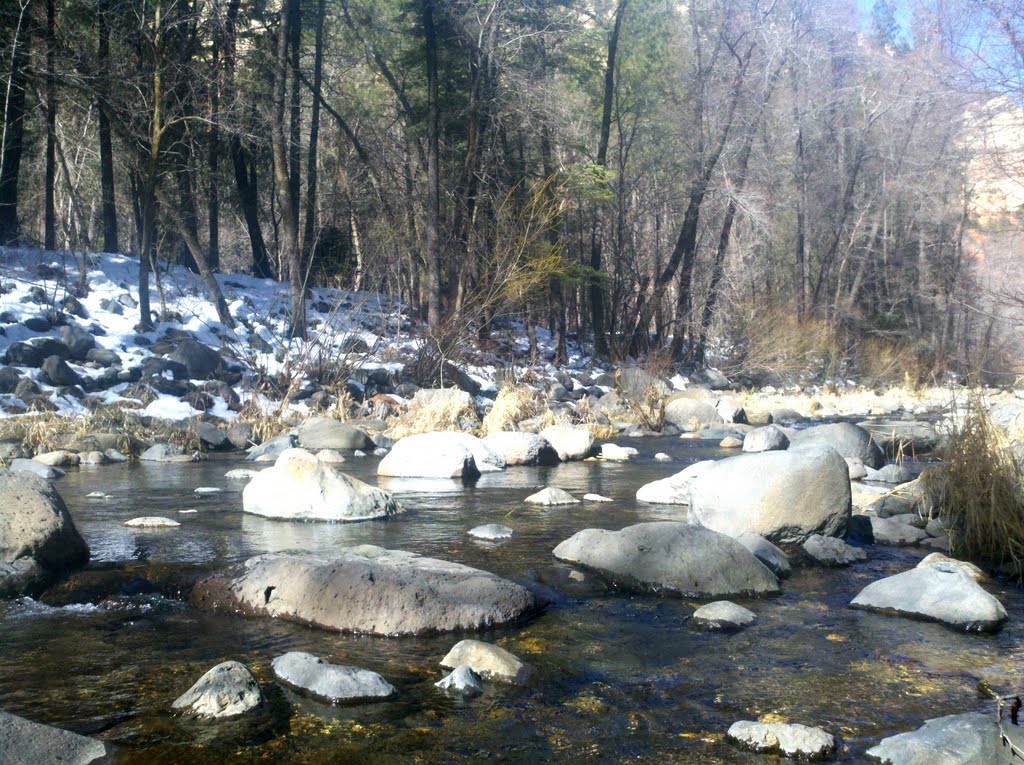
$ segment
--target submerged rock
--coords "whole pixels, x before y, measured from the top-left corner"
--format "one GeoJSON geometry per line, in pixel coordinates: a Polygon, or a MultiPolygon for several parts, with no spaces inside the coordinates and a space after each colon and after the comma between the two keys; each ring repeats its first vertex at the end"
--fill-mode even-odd
{"type": "Polygon", "coordinates": [[[867,559],[867,553],[862,549],[848,544],[842,540],[834,537],[827,537],[819,535],[813,535],[803,543],[802,548],[807,555],[818,564],[826,566],[845,566],[867,559]]]}
{"type": "Polygon", "coordinates": [[[468,698],[482,695],[483,689],[479,677],[469,665],[464,664],[457,667],[440,681],[434,685],[447,692],[456,694],[468,698]]]}
{"type": "Polygon", "coordinates": [[[272,660],[273,671],[279,679],[291,686],[305,690],[332,703],[387,699],[396,694],[395,688],[378,673],[355,667],[331,664],[323,659],[304,652],[289,652],[272,660]]]}
{"type": "Polygon", "coordinates": [[[515,683],[523,682],[527,677],[529,672],[528,667],[515,655],[496,645],[477,640],[467,639],[459,642],[447,653],[440,663],[443,667],[454,668],[464,665],[468,666],[477,674],[486,679],[515,683]]]}
{"type": "Polygon", "coordinates": [[[349,476],[303,449],[288,449],[279,456],[273,467],[259,472],[244,487],[242,496],[244,512],[268,517],[293,520],[356,521],[384,518],[403,512],[402,508],[390,493],[349,476]]]}
{"type": "Polygon", "coordinates": [[[134,518],[124,522],[122,525],[135,528],[171,528],[180,527],[180,523],[169,518],[157,516],[146,516],[134,518]]]}
{"type": "Polygon", "coordinates": [[[408,635],[489,628],[525,618],[541,608],[536,596],[525,588],[495,575],[465,565],[372,546],[360,546],[341,551],[335,559],[308,556],[267,554],[251,558],[233,569],[197,582],[192,599],[202,606],[234,610],[247,615],[278,617],[331,630],[384,635],[408,635]]]}
{"type": "Polygon", "coordinates": [[[937,563],[932,565],[914,569],[874,582],[863,589],[850,604],[855,608],[943,623],[968,632],[993,632],[999,629],[1007,619],[1007,613],[1001,603],[958,567],[950,564],[937,563]]]}
{"type": "Polygon", "coordinates": [[[580,504],[580,501],[567,492],[557,487],[548,487],[540,491],[525,498],[524,502],[530,504],[549,506],[576,504],[580,504]]]}
{"type": "Polygon", "coordinates": [[[756,622],[756,615],[749,610],[729,601],[716,601],[700,607],[694,613],[692,618],[696,623],[709,629],[726,630],[738,630],[756,622]]]}
{"type": "Polygon", "coordinates": [[[210,719],[218,719],[238,716],[261,706],[264,699],[258,682],[246,666],[238,661],[226,661],[211,668],[187,691],[172,703],[172,709],[191,716],[210,719]]]}
{"type": "Polygon", "coordinates": [[[686,523],[669,521],[636,524],[615,532],[599,529],[585,529],[555,547],[554,557],[595,570],[629,590],[662,592],[693,597],[715,597],[774,594],[779,591],[778,580],[759,560],[735,539],[708,529],[686,523]]]}
{"type": "Polygon", "coordinates": [[[100,741],[47,725],[33,722],[6,712],[0,712],[0,762],[16,765],[87,765],[105,757],[107,753],[105,745],[100,741]]]}
{"type": "Polygon", "coordinates": [[[775,753],[790,758],[799,758],[813,761],[825,759],[835,752],[835,741],[833,736],[818,728],[799,724],[779,723],[766,723],[750,721],[740,721],[733,724],[729,729],[727,737],[736,744],[760,753],[775,753]]]}
{"type": "Polygon", "coordinates": [[[489,541],[501,541],[506,540],[518,535],[518,532],[509,527],[498,524],[485,524],[471,529],[467,532],[469,536],[479,539],[489,541]]]}
{"type": "Polygon", "coordinates": [[[690,487],[690,521],[735,537],[747,533],[758,534],[775,543],[801,543],[813,534],[843,537],[851,511],[851,497],[847,464],[833,449],[804,449],[749,454],[723,459],[702,469],[690,487]]]}

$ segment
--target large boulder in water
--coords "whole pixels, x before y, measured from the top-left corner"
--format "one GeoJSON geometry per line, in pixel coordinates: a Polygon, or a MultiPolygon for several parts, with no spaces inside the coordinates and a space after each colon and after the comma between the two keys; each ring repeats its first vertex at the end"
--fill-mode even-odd
{"type": "Polygon", "coordinates": [[[172,709],[188,716],[210,719],[218,719],[234,717],[258,708],[263,704],[264,698],[258,682],[249,669],[242,663],[235,661],[225,661],[215,666],[202,675],[198,681],[172,703],[172,709]]]}
{"type": "Polygon", "coordinates": [[[706,427],[723,424],[724,420],[715,407],[708,401],[695,399],[684,394],[675,394],[666,401],[664,411],[665,421],[675,426],[682,432],[694,432],[706,427]]]}
{"type": "Polygon", "coordinates": [[[336,631],[395,636],[486,629],[522,619],[541,607],[535,595],[524,587],[490,573],[459,564],[371,546],[360,546],[343,550],[333,559],[293,555],[264,555],[251,558],[233,570],[199,581],[193,591],[193,600],[202,606],[231,609],[247,615],[276,617],[336,631]]]}
{"type": "Polygon", "coordinates": [[[360,521],[387,517],[404,511],[390,493],[349,476],[304,449],[290,449],[283,452],[271,468],[258,472],[243,490],[243,511],[268,517],[295,520],[360,521]]]}
{"type": "Polygon", "coordinates": [[[682,522],[667,521],[636,524],[617,531],[586,529],[559,544],[553,551],[555,558],[596,571],[624,588],[642,592],[651,591],[698,597],[715,597],[774,594],[779,591],[778,579],[750,551],[736,540],[708,529],[682,522]]]}
{"type": "Polygon", "coordinates": [[[315,417],[305,421],[299,428],[297,435],[298,445],[305,449],[319,450],[324,449],[331,449],[354,450],[358,449],[371,450],[375,448],[372,440],[366,432],[333,418],[321,417],[315,417]]]}
{"type": "Polygon", "coordinates": [[[468,434],[453,432],[433,432],[410,436],[400,439],[378,465],[378,475],[393,477],[441,478],[460,478],[471,481],[481,473],[499,471],[505,468],[505,459],[487,447],[480,439],[468,434]]]}
{"type": "Polygon", "coordinates": [[[33,722],[6,712],[0,712],[0,761],[6,765],[41,765],[48,764],[73,765],[88,765],[106,756],[106,747],[102,742],[61,729],[33,722]]]}
{"type": "Polygon", "coordinates": [[[885,464],[885,454],[866,429],[852,423],[842,422],[819,425],[802,430],[789,432],[790,449],[800,449],[810,447],[830,447],[846,458],[860,459],[866,466],[877,469],[885,464]]]}
{"type": "Polygon", "coordinates": [[[54,487],[44,479],[28,473],[0,473],[0,597],[14,597],[26,594],[35,594],[65,573],[85,565],[89,559],[89,548],[77,530],[60,495],[54,487]]]}
{"type": "Polygon", "coordinates": [[[688,505],[693,481],[708,467],[716,463],[711,460],[704,460],[688,466],[683,470],[671,476],[641,486],[635,495],[638,501],[654,504],[688,505]]]}
{"type": "Polygon", "coordinates": [[[802,542],[814,534],[844,537],[851,512],[851,494],[847,463],[833,449],[803,449],[746,454],[721,460],[705,468],[692,483],[690,499],[690,521],[735,537],[748,533],[757,534],[775,543],[793,544],[802,542]]]}
{"type": "Polygon", "coordinates": [[[540,433],[554,448],[562,462],[584,459],[592,455],[594,447],[594,435],[585,428],[566,425],[555,425],[544,428],[540,433]]]}
{"type": "MultiPolygon", "coordinates": [[[[918,730],[887,737],[866,753],[870,759],[890,765],[1014,765],[1020,762],[1010,747],[1003,744],[1000,737],[1000,727],[992,714],[968,713],[941,717],[928,720],[918,730]]],[[[1020,727],[1004,724],[1003,728],[1015,747],[1021,748],[1024,743],[1020,727]]]]}
{"type": "Polygon", "coordinates": [[[483,440],[483,444],[492,451],[502,456],[508,466],[525,465],[553,465],[559,462],[558,454],[549,442],[538,433],[502,431],[489,434],[483,440]]]}
{"type": "Polygon", "coordinates": [[[968,632],[993,632],[999,629],[1007,619],[1007,612],[1000,602],[986,591],[971,577],[956,565],[939,563],[931,566],[916,568],[874,582],[863,589],[850,604],[855,608],[943,623],[968,632]]]}

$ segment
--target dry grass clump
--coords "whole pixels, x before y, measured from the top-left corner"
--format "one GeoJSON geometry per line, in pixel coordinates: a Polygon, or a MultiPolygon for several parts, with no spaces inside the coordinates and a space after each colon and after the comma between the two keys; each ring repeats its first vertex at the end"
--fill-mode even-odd
{"type": "Polygon", "coordinates": [[[931,376],[932,368],[928,354],[904,341],[872,337],[865,337],[857,343],[855,351],[855,366],[864,384],[869,385],[900,385],[911,391],[918,390],[931,376]]]}
{"type": "Polygon", "coordinates": [[[1010,566],[1019,578],[1024,570],[1024,475],[1005,434],[990,419],[980,391],[973,391],[945,447],[945,458],[941,465],[926,475],[926,488],[935,495],[941,517],[949,527],[951,552],[957,556],[995,567],[1010,566]]]}
{"type": "Polygon", "coordinates": [[[542,397],[537,391],[528,386],[522,385],[508,384],[501,388],[491,409],[483,419],[482,429],[485,434],[516,429],[517,424],[521,421],[542,415],[547,409],[542,397]]]}
{"type": "Polygon", "coordinates": [[[249,425],[253,428],[253,442],[262,443],[290,430],[295,425],[289,418],[289,413],[285,402],[270,409],[265,408],[256,398],[250,398],[243,405],[238,414],[238,420],[249,425]]]}
{"type": "Polygon", "coordinates": [[[842,354],[836,327],[830,321],[809,317],[799,318],[787,307],[763,306],[752,308],[739,317],[731,332],[734,348],[732,359],[722,367],[725,374],[770,375],[783,379],[820,378],[833,375],[841,368],[842,354]]]}
{"type": "Polygon", "coordinates": [[[478,423],[477,414],[471,402],[467,403],[464,397],[453,395],[441,395],[424,398],[414,398],[405,410],[393,422],[387,432],[389,436],[397,440],[406,436],[438,431],[463,431],[460,421],[468,420],[474,422],[474,430],[478,423]]]}

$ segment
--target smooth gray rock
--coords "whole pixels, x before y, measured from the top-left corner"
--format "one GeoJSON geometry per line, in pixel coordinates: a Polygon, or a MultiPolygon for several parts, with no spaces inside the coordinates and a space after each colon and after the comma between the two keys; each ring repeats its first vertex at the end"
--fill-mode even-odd
{"type": "Polygon", "coordinates": [[[590,431],[584,428],[565,425],[556,425],[547,427],[540,431],[540,435],[548,441],[557,453],[560,461],[564,462],[584,459],[592,455],[594,448],[594,436],[590,431]]]}
{"type": "Polygon", "coordinates": [[[905,466],[894,464],[888,464],[877,470],[865,466],[866,474],[864,480],[882,483],[901,484],[908,482],[912,479],[912,474],[905,466]]]}
{"type": "Polygon", "coordinates": [[[493,452],[502,456],[508,466],[527,465],[556,465],[559,461],[558,454],[549,442],[543,437],[536,433],[504,431],[489,434],[483,440],[484,445],[493,452]]]}
{"type": "Polygon", "coordinates": [[[756,752],[780,754],[785,757],[814,761],[826,759],[834,753],[836,747],[834,737],[819,728],[789,723],[765,723],[750,721],[738,721],[728,729],[727,738],[742,747],[756,752]]]}
{"type": "Polygon", "coordinates": [[[929,536],[924,530],[895,520],[891,518],[881,518],[873,516],[868,516],[871,522],[873,538],[875,544],[899,546],[910,546],[915,545],[929,536]]]}
{"type": "Polygon", "coordinates": [[[242,503],[244,512],[267,517],[292,520],[342,521],[359,521],[389,517],[404,511],[392,494],[351,477],[302,448],[285,450],[270,469],[259,471],[243,488],[242,503]]]}
{"type": "Polygon", "coordinates": [[[212,423],[204,421],[198,421],[193,424],[193,428],[198,438],[204,447],[211,450],[218,450],[228,448],[231,446],[226,434],[223,430],[212,423]]]}
{"type": "Polygon", "coordinates": [[[791,574],[791,565],[787,554],[760,535],[752,534],[743,534],[736,539],[778,577],[783,579],[791,574]]]}
{"type": "Polygon", "coordinates": [[[77,530],[63,500],[55,488],[45,480],[31,474],[0,472],[0,589],[0,597],[12,597],[36,593],[41,585],[51,582],[67,572],[85,565],[89,559],[89,548],[77,530]]]}
{"type": "Polygon", "coordinates": [[[688,505],[693,481],[700,475],[702,471],[714,464],[714,460],[704,460],[688,466],[683,470],[668,477],[641,486],[635,495],[638,501],[654,504],[688,505]]]}
{"type": "Polygon", "coordinates": [[[360,429],[332,418],[320,417],[315,417],[305,421],[299,428],[297,433],[298,445],[303,448],[312,450],[327,449],[353,450],[358,449],[374,449],[374,443],[367,433],[360,429]]]}
{"type": "Polygon", "coordinates": [[[274,659],[271,664],[276,677],[291,686],[305,690],[318,697],[334,703],[386,699],[396,694],[395,688],[377,673],[355,667],[331,664],[323,659],[304,652],[289,652],[274,659]]]}
{"type": "Polygon", "coordinates": [[[820,535],[813,535],[803,543],[802,548],[807,555],[817,563],[826,566],[845,566],[867,559],[867,554],[863,549],[847,544],[843,540],[833,537],[827,537],[820,535]]]}
{"type": "MultiPolygon", "coordinates": [[[[991,714],[968,713],[941,717],[928,720],[918,730],[900,734],[883,739],[879,744],[867,751],[867,756],[886,765],[1013,765],[1021,761],[1013,757],[1011,750],[1001,744],[999,726],[991,714]]],[[[1008,724],[1006,729],[1013,735],[1012,742],[1021,747],[1019,730],[1008,724]]]]}
{"type": "Polygon", "coordinates": [[[635,402],[644,402],[650,397],[663,398],[671,393],[671,387],[664,379],[637,367],[622,367],[615,372],[614,379],[615,387],[621,396],[635,402]]]}
{"type": "Polygon", "coordinates": [[[32,459],[18,458],[11,461],[8,471],[12,472],[32,474],[44,479],[51,480],[59,479],[65,475],[64,471],[57,468],[32,459]]]}
{"type": "Polygon", "coordinates": [[[184,450],[178,445],[166,443],[158,443],[150,447],[141,453],[139,457],[140,461],[147,461],[158,462],[183,456],[184,450]]]}
{"type": "Polygon", "coordinates": [[[713,405],[706,401],[693,399],[684,395],[675,394],[667,400],[664,411],[665,421],[672,424],[682,432],[694,432],[709,426],[721,425],[725,421],[713,405]]]}
{"type": "Polygon", "coordinates": [[[863,589],[850,604],[856,608],[943,623],[961,630],[971,632],[995,632],[1007,621],[1007,613],[1001,603],[956,565],[937,563],[930,566],[916,568],[874,582],[863,589]]]}
{"type": "Polygon", "coordinates": [[[518,532],[509,527],[499,524],[486,524],[470,529],[467,533],[472,537],[487,541],[503,541],[518,535],[518,532]]]}
{"type": "Polygon", "coordinates": [[[92,362],[103,367],[109,367],[120,366],[121,362],[120,356],[115,352],[111,350],[99,348],[93,348],[86,353],[86,361],[92,362]]]}
{"type": "Polygon", "coordinates": [[[464,664],[455,668],[451,673],[435,684],[435,686],[447,692],[469,698],[481,695],[483,691],[479,676],[475,673],[469,665],[464,664]]]}
{"type": "Polygon", "coordinates": [[[85,360],[89,352],[95,348],[96,344],[94,336],[87,331],[75,325],[65,325],[60,328],[60,339],[69,350],[73,359],[80,361],[85,360]]]}
{"type": "Polygon", "coordinates": [[[810,447],[830,447],[837,451],[844,458],[860,458],[865,466],[876,469],[880,468],[886,463],[883,451],[873,439],[868,431],[857,425],[846,422],[840,422],[815,426],[802,430],[793,431],[790,435],[790,449],[810,447]]]}
{"type": "Polygon", "coordinates": [[[575,504],[579,504],[580,501],[564,490],[556,487],[547,487],[525,498],[524,502],[528,504],[547,506],[554,506],[575,504]]]}
{"type": "Polygon", "coordinates": [[[33,722],[6,712],[0,712],[0,761],[6,765],[87,765],[106,756],[106,747],[102,742],[54,727],[33,722]]]}
{"type": "Polygon", "coordinates": [[[710,629],[731,631],[741,629],[752,624],[756,621],[756,615],[751,611],[730,601],[716,601],[697,608],[692,617],[697,624],[710,629]]]}
{"type": "Polygon", "coordinates": [[[692,483],[690,499],[690,521],[737,538],[744,533],[756,533],[775,543],[791,544],[802,542],[814,534],[844,537],[851,512],[851,493],[847,464],[833,449],[809,449],[778,451],[741,455],[721,460],[704,469],[692,483]]]}
{"type": "Polygon", "coordinates": [[[246,458],[249,461],[264,461],[270,459],[275,459],[286,450],[295,447],[297,442],[296,437],[289,433],[280,435],[250,449],[246,458]]]}
{"type": "Polygon", "coordinates": [[[909,456],[927,454],[935,450],[941,442],[941,437],[932,423],[919,421],[883,419],[885,420],[867,421],[860,424],[872,434],[873,439],[888,453],[893,455],[900,453],[909,456]]]}
{"type": "Polygon", "coordinates": [[[747,433],[743,440],[743,451],[747,453],[757,453],[771,451],[784,450],[788,448],[790,443],[789,438],[780,427],[772,424],[756,428],[747,433]]]}
{"type": "Polygon", "coordinates": [[[173,352],[168,355],[169,360],[183,365],[187,371],[188,379],[208,379],[213,377],[224,368],[224,361],[219,353],[200,342],[190,338],[181,342],[173,352]]]}
{"type": "Polygon", "coordinates": [[[440,665],[449,669],[464,665],[468,666],[477,674],[486,679],[511,683],[521,683],[528,677],[529,669],[520,659],[510,652],[494,644],[472,639],[458,641],[441,660],[440,665]]]}
{"type": "Polygon", "coordinates": [[[637,591],[651,591],[698,597],[718,597],[773,594],[779,591],[778,579],[735,539],[702,527],[680,522],[652,522],[637,524],[615,532],[599,529],[585,529],[557,546],[553,552],[556,558],[597,571],[625,588],[637,591]]]}
{"type": "Polygon", "coordinates": [[[471,481],[481,473],[501,471],[505,468],[504,458],[487,447],[482,440],[466,433],[446,432],[432,432],[409,436],[399,440],[378,465],[378,475],[391,477],[458,478],[471,481]]]}
{"type": "Polygon", "coordinates": [[[172,703],[172,709],[190,716],[209,719],[220,719],[238,716],[261,706],[264,698],[258,682],[249,669],[243,664],[237,661],[225,661],[208,670],[194,685],[172,703]]]}
{"type": "Polygon", "coordinates": [[[82,379],[63,359],[56,355],[46,357],[41,366],[41,369],[44,377],[51,385],[58,386],[72,386],[82,384],[82,379]]]}
{"type": "Polygon", "coordinates": [[[521,619],[536,612],[541,604],[530,590],[495,575],[459,564],[371,546],[361,546],[342,550],[335,559],[270,554],[254,557],[233,569],[199,581],[193,591],[193,600],[199,605],[232,609],[248,615],[277,617],[336,631],[390,635],[409,635],[490,628],[521,619]]]}
{"type": "Polygon", "coordinates": [[[772,410],[769,416],[770,422],[774,424],[787,426],[801,422],[805,419],[803,415],[790,408],[783,407],[779,407],[772,410]]]}

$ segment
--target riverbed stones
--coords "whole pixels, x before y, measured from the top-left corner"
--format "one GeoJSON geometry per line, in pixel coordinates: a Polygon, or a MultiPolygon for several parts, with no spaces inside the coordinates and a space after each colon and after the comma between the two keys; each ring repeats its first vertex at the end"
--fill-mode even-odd
{"type": "MultiPolygon", "coordinates": [[[[1014,756],[1010,748],[1003,745],[1000,739],[999,725],[991,714],[967,713],[946,716],[928,720],[917,730],[885,738],[877,745],[866,752],[867,756],[886,765],[1012,765],[1020,762],[1014,756]]],[[[1014,738],[1013,743],[1020,746],[1019,731],[1012,726],[1005,726],[1014,738]]]]}
{"type": "Polygon", "coordinates": [[[333,418],[323,417],[315,417],[307,420],[300,426],[297,433],[298,445],[305,449],[311,450],[328,449],[341,450],[374,449],[374,444],[368,434],[362,430],[333,418]]]}
{"type": "Polygon", "coordinates": [[[838,538],[819,535],[812,535],[802,544],[802,549],[814,562],[824,566],[841,567],[865,560],[868,554],[863,549],[850,545],[838,538]]]}
{"type": "Polygon", "coordinates": [[[747,453],[758,453],[768,451],[784,450],[788,448],[790,441],[784,430],[776,425],[769,424],[752,430],[746,434],[743,443],[743,451],[747,453]]]}
{"type": "Polygon", "coordinates": [[[728,435],[719,442],[719,447],[725,449],[729,449],[742,448],[744,441],[736,436],[728,435]]]}
{"type": "Polygon", "coordinates": [[[696,624],[709,629],[727,631],[736,631],[753,624],[756,620],[756,615],[751,611],[730,601],[723,600],[709,603],[696,609],[692,617],[696,624]]]}
{"type": "Polygon", "coordinates": [[[434,685],[447,692],[467,698],[477,697],[483,693],[483,688],[479,677],[468,664],[464,664],[457,667],[449,674],[434,685]]]}
{"type": "Polygon", "coordinates": [[[749,533],[738,536],[737,540],[752,553],[755,557],[778,577],[783,579],[791,574],[791,564],[786,553],[761,536],[749,533]]]}
{"type": "Polygon", "coordinates": [[[929,536],[925,530],[895,520],[891,518],[881,518],[874,516],[868,516],[871,524],[874,544],[898,546],[909,546],[917,544],[929,536]]]}
{"type": "Polygon", "coordinates": [[[756,533],[775,543],[798,544],[814,534],[843,537],[851,512],[851,495],[846,462],[832,449],[809,449],[778,451],[742,455],[721,460],[703,468],[690,485],[690,522],[736,537],[746,533],[756,533]]]}
{"type": "Polygon", "coordinates": [[[665,521],[636,524],[617,531],[586,529],[559,544],[552,552],[557,559],[596,571],[625,589],[644,592],[654,591],[692,597],[719,597],[774,594],[779,591],[778,579],[749,550],[734,539],[709,529],[682,522],[665,521]]]}
{"type": "Polygon", "coordinates": [[[841,422],[814,426],[804,430],[792,431],[790,435],[790,448],[831,447],[843,457],[860,458],[866,467],[877,469],[885,465],[885,457],[880,447],[876,444],[867,430],[853,423],[841,422]]]}
{"type": "Polygon", "coordinates": [[[510,683],[520,683],[526,680],[529,673],[528,667],[515,655],[497,645],[473,639],[467,639],[459,642],[443,657],[440,663],[442,667],[451,668],[467,665],[477,674],[486,679],[510,683]]]}
{"type": "Polygon", "coordinates": [[[739,721],[730,726],[727,735],[728,739],[739,746],[760,753],[769,753],[780,754],[785,757],[816,761],[830,757],[835,751],[835,738],[819,728],[799,724],[774,722],[739,721]]]}
{"type": "Polygon", "coordinates": [[[468,531],[468,535],[476,539],[495,542],[500,541],[505,541],[519,534],[513,528],[499,524],[486,524],[472,528],[468,531]]]}
{"type": "Polygon", "coordinates": [[[64,765],[87,765],[105,757],[107,753],[105,745],[100,741],[47,725],[36,723],[6,712],[0,712],[0,762],[16,765],[41,765],[50,763],[64,765]]]}
{"type": "Polygon", "coordinates": [[[244,512],[266,517],[293,520],[340,521],[361,521],[388,517],[404,511],[390,493],[351,477],[332,466],[321,461],[304,449],[296,448],[284,451],[272,467],[255,475],[243,489],[242,499],[244,512]]]}
{"type": "Polygon", "coordinates": [[[163,528],[176,528],[180,526],[180,523],[169,518],[158,516],[146,516],[142,517],[137,517],[124,522],[122,525],[132,528],[158,529],[163,528]]]}
{"type": "Polygon", "coordinates": [[[524,502],[528,504],[547,506],[555,506],[575,504],[579,504],[580,501],[564,490],[556,487],[548,487],[525,498],[524,502]]]}
{"type": "Polygon", "coordinates": [[[158,443],[149,447],[139,455],[139,461],[156,462],[172,461],[184,456],[184,450],[178,445],[166,443],[158,443]]]}
{"type": "Polygon", "coordinates": [[[271,554],[254,557],[229,571],[199,581],[193,591],[193,601],[208,607],[230,609],[249,615],[276,617],[336,631],[396,636],[483,629],[517,621],[537,612],[541,603],[528,589],[495,575],[460,564],[366,545],[342,550],[334,559],[308,556],[271,554]]]}
{"type": "Polygon", "coordinates": [[[50,384],[56,386],[68,386],[81,385],[82,379],[60,356],[54,355],[46,358],[42,363],[41,368],[43,379],[50,384]]]}
{"type": "Polygon", "coordinates": [[[560,461],[564,462],[584,459],[592,454],[594,443],[594,436],[588,429],[566,425],[554,425],[543,429],[539,435],[546,439],[556,451],[560,461]]]}
{"type": "Polygon", "coordinates": [[[483,440],[484,446],[503,457],[507,466],[532,465],[553,465],[559,462],[558,454],[546,438],[534,433],[515,431],[502,431],[489,434],[483,440]]]}
{"type": "Polygon", "coordinates": [[[395,688],[378,673],[355,667],[332,664],[323,659],[304,652],[293,651],[277,657],[272,661],[272,668],[277,678],[290,686],[301,689],[332,703],[346,703],[386,699],[396,694],[395,688]]]}
{"type": "Polygon", "coordinates": [[[243,664],[237,661],[225,661],[208,670],[195,684],[173,702],[172,709],[189,716],[207,719],[221,719],[239,716],[258,708],[263,704],[264,698],[258,682],[249,669],[243,664]]]}
{"type": "Polygon", "coordinates": [[[89,548],[77,530],[62,498],[55,488],[45,480],[30,474],[0,473],[0,597],[11,597],[36,593],[43,587],[68,572],[85,565],[89,559],[89,548]]]}
{"type": "Polygon", "coordinates": [[[711,460],[704,460],[688,466],[680,472],[666,478],[643,485],[636,493],[636,500],[656,504],[689,505],[690,491],[693,481],[707,468],[715,463],[711,460]]]}
{"type": "Polygon", "coordinates": [[[967,632],[993,632],[999,629],[1007,619],[1007,614],[1001,603],[955,565],[939,563],[933,565],[912,569],[869,584],[851,602],[852,607],[881,613],[939,622],[967,632]]]}
{"type": "Polygon", "coordinates": [[[53,480],[58,479],[64,476],[64,472],[58,468],[47,465],[33,459],[18,458],[11,461],[9,468],[9,472],[13,472],[31,474],[47,480],[53,480]]]}

